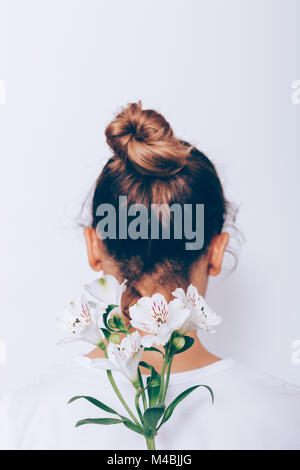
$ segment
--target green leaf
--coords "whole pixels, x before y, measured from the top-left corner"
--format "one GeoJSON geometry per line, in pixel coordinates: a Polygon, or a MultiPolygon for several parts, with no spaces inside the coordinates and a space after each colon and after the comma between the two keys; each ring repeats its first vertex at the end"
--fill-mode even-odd
{"type": "Polygon", "coordinates": [[[163,355],[164,358],[165,356],[165,354],[161,351],[158,349],[154,347],[150,347],[148,348],[144,348],[144,351],[153,351],[158,352],[163,355]]]}
{"type": "Polygon", "coordinates": [[[182,349],[172,351],[173,355],[178,354],[183,352],[190,348],[194,344],[194,340],[193,338],[188,336],[184,336],[185,340],[185,344],[182,349]]]}
{"type": "Polygon", "coordinates": [[[144,413],[144,422],[147,428],[154,431],[156,428],[158,422],[161,417],[164,413],[165,409],[165,405],[159,405],[147,409],[144,413]]]}
{"type": "Polygon", "coordinates": [[[82,398],[85,399],[99,408],[109,413],[118,414],[117,412],[100,401],[92,397],[88,396],[74,396],[74,397],[70,399],[68,403],[71,403],[77,400],[82,398]]]}
{"type": "Polygon", "coordinates": [[[201,387],[206,388],[209,392],[211,397],[212,403],[213,405],[214,403],[214,395],[213,391],[210,387],[206,385],[202,385],[201,387]]]}
{"type": "Polygon", "coordinates": [[[128,428],[133,431],[142,435],[144,435],[144,434],[140,428],[135,424],[134,423],[127,419],[123,419],[123,424],[128,428]]]}
{"type": "Polygon", "coordinates": [[[207,389],[210,393],[212,398],[212,402],[214,402],[214,396],[211,388],[205,385],[198,385],[191,387],[180,394],[176,397],[166,409],[162,420],[158,429],[170,418],[173,413],[173,412],[177,405],[193,391],[198,388],[203,387],[207,389]]]}
{"type": "Polygon", "coordinates": [[[112,304],[111,304],[107,306],[106,310],[106,314],[109,314],[111,311],[112,310],[117,307],[118,307],[118,305],[112,304]]]}
{"type": "Polygon", "coordinates": [[[108,329],[105,328],[101,328],[102,331],[104,335],[106,340],[109,341],[111,333],[108,329]]]}
{"type": "Polygon", "coordinates": [[[160,376],[153,366],[143,361],[142,361],[138,364],[150,370],[151,370],[151,376],[147,378],[147,385],[146,387],[148,395],[149,401],[149,405],[150,407],[154,407],[156,405],[158,398],[160,387],[160,380],[161,380],[160,376]]]}
{"type": "Polygon", "coordinates": [[[147,390],[149,401],[149,406],[151,407],[155,406],[158,400],[159,393],[160,389],[160,376],[158,376],[158,377],[152,380],[151,377],[148,377],[147,380],[147,390]]]}
{"type": "Polygon", "coordinates": [[[139,366],[141,366],[150,370],[151,372],[151,377],[155,378],[153,377],[155,376],[159,376],[158,372],[157,372],[153,366],[143,361],[140,361],[139,364],[139,366]]]}
{"type": "Polygon", "coordinates": [[[78,427],[82,425],[89,424],[98,424],[107,425],[123,423],[123,420],[110,418],[97,418],[95,419],[85,419],[81,420],[76,423],[75,427],[78,427]]]}
{"type": "Polygon", "coordinates": [[[75,396],[70,399],[68,403],[72,403],[72,402],[82,398],[86,399],[86,400],[105,411],[111,413],[118,415],[122,419],[110,418],[105,418],[87,419],[81,420],[76,423],[76,427],[86,424],[101,424],[105,425],[116,424],[122,423],[130,429],[143,435],[144,435],[138,426],[137,426],[127,418],[121,415],[114,410],[95,398],[88,396],[75,396]]]}

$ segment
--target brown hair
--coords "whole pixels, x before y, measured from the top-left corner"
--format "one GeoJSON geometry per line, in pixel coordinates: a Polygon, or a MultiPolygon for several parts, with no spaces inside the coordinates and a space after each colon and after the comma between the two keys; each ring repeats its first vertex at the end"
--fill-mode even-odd
{"type": "MultiPolygon", "coordinates": [[[[184,234],[182,239],[157,240],[149,239],[105,239],[104,243],[108,253],[117,261],[121,277],[127,278],[133,290],[136,281],[141,279],[144,274],[150,274],[157,277],[157,283],[180,283],[184,285],[188,280],[190,268],[195,260],[205,253],[214,236],[222,231],[228,208],[223,192],[221,183],[213,163],[200,151],[186,142],[176,138],[169,124],[163,116],[154,110],[143,110],[141,101],[129,105],[120,112],[107,127],[105,133],[108,145],[112,148],[113,154],[104,167],[97,180],[92,203],[92,226],[95,228],[100,220],[96,213],[98,206],[103,203],[112,204],[118,212],[119,196],[126,195],[128,199],[128,205],[140,203],[149,208],[151,204],[197,204],[204,204],[205,211],[204,222],[204,244],[201,250],[189,251],[185,249],[186,240],[184,234]]],[[[171,227],[173,220],[169,213],[171,227]]]]}

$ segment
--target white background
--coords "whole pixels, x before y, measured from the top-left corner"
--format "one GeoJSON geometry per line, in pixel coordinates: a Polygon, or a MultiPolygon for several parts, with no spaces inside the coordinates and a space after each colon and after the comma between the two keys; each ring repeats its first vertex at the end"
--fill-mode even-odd
{"type": "Polygon", "coordinates": [[[0,2],[0,79],[6,81],[7,103],[0,106],[0,142],[1,160],[0,189],[1,203],[0,262],[1,266],[0,339],[6,343],[7,363],[0,366],[0,394],[19,385],[27,378],[76,353],[89,350],[87,345],[55,346],[59,336],[55,320],[65,302],[77,294],[82,283],[92,280],[94,275],[88,266],[80,228],[76,228],[76,214],[109,153],[104,136],[104,128],[121,105],[141,99],[144,105],[162,112],[171,123],[177,135],[197,145],[213,159],[221,175],[227,195],[240,209],[238,224],[245,237],[237,269],[231,276],[211,281],[208,296],[209,302],[225,319],[216,336],[205,339],[205,344],[222,357],[232,357],[247,364],[300,385],[300,367],[291,363],[292,342],[300,337],[299,294],[299,138],[300,106],[291,103],[292,82],[300,78],[300,0],[162,0],[96,0],[10,0],[0,2]]]}

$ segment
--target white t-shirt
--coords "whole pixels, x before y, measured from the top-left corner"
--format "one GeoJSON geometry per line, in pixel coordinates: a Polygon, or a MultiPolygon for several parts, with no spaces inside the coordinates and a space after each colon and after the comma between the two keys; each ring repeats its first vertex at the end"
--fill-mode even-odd
{"type": "MultiPolygon", "coordinates": [[[[215,397],[215,402],[212,406],[208,390],[200,388],[193,391],[189,397],[179,404],[170,420],[163,426],[156,437],[156,449],[177,449],[181,450],[204,449],[270,449],[274,450],[293,449],[300,450],[300,389],[282,381],[254,371],[229,359],[225,359],[196,370],[172,374],[166,402],[169,402],[188,387],[199,384],[209,385],[213,390],[215,397]]],[[[68,364],[58,366],[16,391],[3,398],[0,403],[0,449],[146,449],[144,437],[131,431],[121,424],[107,426],[90,424],[75,428],[75,423],[82,418],[113,417],[84,400],[79,400],[67,405],[68,400],[75,395],[89,395],[95,397],[122,414],[127,415],[107,379],[106,372],[91,367],[91,361],[86,357],[80,356],[68,364]]],[[[121,392],[133,409],[134,389],[124,376],[116,372],[114,376],[121,392]]]]}

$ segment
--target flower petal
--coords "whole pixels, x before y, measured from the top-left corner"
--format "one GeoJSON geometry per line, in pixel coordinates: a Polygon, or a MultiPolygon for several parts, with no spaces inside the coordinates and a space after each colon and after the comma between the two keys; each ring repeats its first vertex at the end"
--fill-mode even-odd
{"type": "Polygon", "coordinates": [[[156,331],[156,323],[152,315],[152,302],[151,298],[147,297],[142,297],[144,298],[139,299],[137,303],[129,308],[129,311],[131,319],[130,324],[135,328],[139,329],[148,333],[152,333],[156,331]]]}
{"type": "Polygon", "coordinates": [[[183,301],[184,303],[186,300],[186,295],[183,289],[181,288],[176,288],[172,293],[173,296],[183,301]]]}
{"type": "Polygon", "coordinates": [[[114,276],[110,275],[105,275],[101,271],[100,277],[91,283],[84,286],[84,292],[89,298],[95,302],[100,303],[105,306],[112,304],[120,305],[122,293],[125,291],[126,287],[125,285],[126,281],[125,281],[120,285],[118,281],[114,276]]]}
{"type": "Polygon", "coordinates": [[[190,315],[191,313],[190,309],[188,309],[182,301],[178,299],[173,299],[169,304],[169,308],[170,322],[172,326],[172,330],[174,331],[180,328],[190,315]]]}
{"type": "Polygon", "coordinates": [[[112,361],[110,359],[104,358],[96,358],[91,360],[92,367],[100,369],[109,370],[118,370],[119,372],[119,367],[112,361]]]}
{"type": "Polygon", "coordinates": [[[152,347],[152,345],[160,345],[162,344],[162,340],[157,336],[153,335],[146,335],[142,337],[142,345],[147,348],[152,347]]]}

